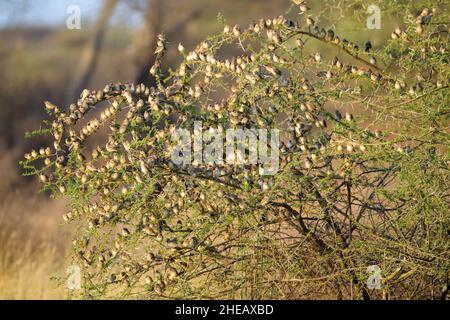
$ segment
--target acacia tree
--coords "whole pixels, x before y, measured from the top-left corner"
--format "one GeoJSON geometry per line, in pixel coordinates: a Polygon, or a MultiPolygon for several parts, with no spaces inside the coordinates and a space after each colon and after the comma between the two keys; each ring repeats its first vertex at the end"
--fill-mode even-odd
{"type": "MultiPolygon", "coordinates": [[[[354,43],[320,27],[311,16],[303,14],[297,22],[281,16],[252,23],[246,29],[225,25],[222,33],[210,37],[190,52],[178,46],[185,59],[176,70],[163,77],[159,65],[167,47],[164,36],[158,36],[155,65],[150,69],[157,86],[150,88],[142,84],[110,84],[101,90],[83,90],[79,100],[64,110],[46,101],[50,118],[36,134],[51,134],[55,144],[27,154],[22,164],[28,174],[38,174],[46,190],[66,196],[70,201],[70,210],[63,218],[77,227],[73,259],[83,267],[83,297],[88,298],[408,298],[446,298],[448,290],[449,254],[448,248],[449,152],[448,29],[441,23],[446,17],[437,10],[423,9],[414,20],[405,17],[406,28],[394,30],[388,45],[375,52],[365,52],[354,43]],[[279,155],[280,167],[274,175],[268,175],[256,164],[243,164],[192,162],[187,166],[172,162],[173,149],[177,147],[172,138],[178,129],[193,130],[195,121],[201,121],[204,131],[213,128],[279,129],[282,137],[279,155]],[[367,285],[368,267],[375,265],[381,271],[380,290],[367,285]],[[108,139],[91,150],[86,149],[87,143],[99,129],[109,130],[108,139]],[[223,48],[236,43],[242,51],[237,56],[220,58],[223,48]],[[100,102],[108,102],[98,118],[87,117],[100,102]],[[324,50],[310,53],[308,46],[314,42],[322,42],[324,50]]],[[[303,1],[293,1],[301,13],[308,10],[303,1]]],[[[249,141],[241,141],[249,151],[249,141]]]]}

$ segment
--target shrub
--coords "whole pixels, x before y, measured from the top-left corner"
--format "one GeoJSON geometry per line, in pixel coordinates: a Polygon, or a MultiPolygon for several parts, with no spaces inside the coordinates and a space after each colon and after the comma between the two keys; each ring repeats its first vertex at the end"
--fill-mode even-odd
{"type": "MultiPolygon", "coordinates": [[[[319,26],[304,13],[297,22],[281,16],[253,23],[246,29],[225,25],[223,32],[207,39],[189,53],[180,45],[183,61],[177,69],[164,76],[160,65],[167,47],[164,35],[159,36],[155,64],[150,71],[158,85],[150,88],[142,84],[110,84],[100,91],[84,90],[76,103],[63,110],[49,102],[44,103],[51,118],[35,134],[50,134],[55,144],[27,154],[22,164],[28,174],[38,175],[46,190],[67,196],[71,209],[63,218],[77,226],[77,237],[73,242],[74,260],[83,267],[83,298],[96,298],[445,298],[448,290],[449,254],[448,248],[449,152],[448,31],[441,22],[447,17],[437,10],[424,9],[416,19],[405,17],[406,28],[394,30],[388,44],[375,52],[368,43],[361,47],[319,26]],[[201,121],[204,132],[210,128],[278,129],[280,133],[279,171],[268,176],[257,164],[201,163],[180,166],[172,161],[175,131],[183,128],[192,132],[195,121],[201,121]],[[379,269],[381,276],[381,290],[371,287],[370,271],[379,269]],[[241,53],[231,58],[222,57],[223,49],[237,44],[241,53]],[[103,143],[90,147],[98,130],[107,133],[103,143]],[[310,43],[322,43],[319,51],[311,53],[310,43]]],[[[252,145],[244,141],[247,153],[252,145]]]]}

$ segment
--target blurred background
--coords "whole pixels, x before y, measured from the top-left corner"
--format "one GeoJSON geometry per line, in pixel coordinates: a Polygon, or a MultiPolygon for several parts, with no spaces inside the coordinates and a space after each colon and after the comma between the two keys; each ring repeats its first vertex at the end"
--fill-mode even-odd
{"type": "MultiPolygon", "coordinates": [[[[181,41],[188,51],[210,34],[220,31],[223,27],[219,21],[218,14],[222,15],[230,25],[239,24],[246,26],[252,21],[263,17],[270,18],[283,14],[291,7],[291,1],[287,0],[0,0],[0,166],[1,170],[0,187],[0,299],[57,299],[66,297],[65,288],[52,279],[65,274],[71,229],[63,224],[61,217],[65,212],[64,199],[52,200],[44,193],[38,193],[39,185],[35,179],[22,176],[18,164],[24,153],[44,142],[38,140],[28,141],[24,139],[24,132],[38,129],[44,116],[43,103],[46,99],[63,108],[73,102],[84,88],[98,89],[111,82],[149,82],[148,71],[153,62],[154,41],[157,34],[164,31],[170,44],[168,57],[164,59],[167,67],[174,66],[180,61],[176,48],[181,41]],[[80,15],[80,28],[71,29],[66,25],[76,22],[72,17],[78,7],[80,15]]],[[[369,37],[375,48],[381,44],[395,25],[396,19],[383,19],[383,30],[368,30],[366,26],[367,5],[375,3],[381,6],[391,1],[351,1],[351,6],[342,1],[327,0],[323,2],[309,1],[314,13],[321,16],[320,23],[326,27],[331,27],[362,45],[369,37]]]]}

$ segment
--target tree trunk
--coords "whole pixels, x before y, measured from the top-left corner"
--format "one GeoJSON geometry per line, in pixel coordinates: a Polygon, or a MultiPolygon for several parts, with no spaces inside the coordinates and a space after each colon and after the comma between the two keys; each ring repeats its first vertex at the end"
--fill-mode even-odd
{"type": "Polygon", "coordinates": [[[154,53],[156,46],[156,36],[162,31],[163,11],[162,0],[149,0],[145,14],[144,21],[144,25],[139,34],[134,51],[134,62],[136,69],[135,83],[142,83],[151,82],[147,85],[154,85],[153,80],[149,74],[149,70],[154,62],[154,53]]]}
{"type": "MultiPolygon", "coordinates": [[[[136,69],[135,83],[144,83],[150,86],[155,86],[155,79],[149,75],[149,71],[155,61],[155,56],[154,52],[156,48],[156,39],[159,33],[162,32],[162,23],[164,20],[164,9],[162,0],[149,0],[149,2],[145,15],[144,27],[138,37],[134,51],[134,61],[136,69]]],[[[185,28],[188,23],[199,16],[201,11],[200,8],[195,8],[186,14],[185,18],[176,24],[167,31],[166,37],[169,41],[174,38],[176,34],[180,34],[185,28]]]]}
{"type": "Polygon", "coordinates": [[[104,37],[110,17],[117,3],[117,0],[105,0],[104,4],[94,27],[92,38],[89,39],[83,51],[80,62],[76,69],[75,74],[68,91],[67,98],[68,104],[76,100],[81,91],[88,85],[96,69],[97,64],[100,51],[103,44],[104,37]]]}

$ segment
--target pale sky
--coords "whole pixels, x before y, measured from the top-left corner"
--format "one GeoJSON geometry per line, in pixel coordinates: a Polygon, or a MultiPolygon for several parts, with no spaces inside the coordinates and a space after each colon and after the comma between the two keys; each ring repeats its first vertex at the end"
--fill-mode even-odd
{"type": "MultiPolygon", "coordinates": [[[[28,26],[37,25],[64,26],[69,15],[66,11],[70,5],[76,5],[80,7],[81,11],[81,22],[86,23],[95,19],[102,5],[103,0],[0,0],[0,28],[11,26],[28,26]]],[[[127,23],[133,25],[139,24],[140,18],[139,12],[132,12],[124,3],[120,2],[116,9],[112,21],[118,23],[127,23]],[[126,9],[126,14],[123,13],[126,9]]]]}

